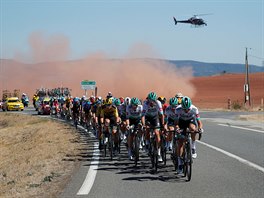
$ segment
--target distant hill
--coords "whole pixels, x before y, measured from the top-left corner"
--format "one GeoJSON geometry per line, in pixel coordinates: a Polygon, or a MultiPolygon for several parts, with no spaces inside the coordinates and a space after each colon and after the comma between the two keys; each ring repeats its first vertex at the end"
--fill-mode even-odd
{"type": "MultiPolygon", "coordinates": [[[[198,77],[199,76],[211,76],[225,74],[234,74],[245,73],[245,64],[241,64],[221,63],[212,63],[202,62],[190,60],[176,60],[156,59],[144,59],[142,60],[148,61],[159,60],[167,62],[174,65],[179,68],[187,67],[191,67],[193,70],[193,75],[198,77]]],[[[18,62],[14,60],[10,59],[0,59],[0,61],[1,65],[5,65],[9,67],[10,69],[13,68],[13,71],[17,71],[17,69],[22,70],[26,68],[28,69],[33,68],[37,65],[44,65],[48,63],[46,63],[30,64],[18,62]]],[[[264,67],[249,64],[249,72],[252,73],[264,72],[264,67]]],[[[65,64],[72,64],[76,63],[77,64],[83,61],[84,60],[68,60],[70,61],[65,61],[65,64]]],[[[110,59],[108,60],[115,61],[121,61],[121,59],[110,59]]],[[[56,64],[61,62],[52,62],[52,64],[56,64]]],[[[51,64],[51,61],[50,63],[47,64],[51,64]]]]}
{"type": "MultiPolygon", "coordinates": [[[[194,76],[207,76],[218,75],[228,73],[245,73],[245,64],[240,64],[220,63],[211,63],[201,62],[189,60],[166,60],[170,63],[180,68],[189,66],[193,68],[194,74],[194,76]]],[[[249,63],[249,72],[252,73],[260,72],[264,72],[264,67],[257,66],[255,65],[250,65],[249,63]]]]}

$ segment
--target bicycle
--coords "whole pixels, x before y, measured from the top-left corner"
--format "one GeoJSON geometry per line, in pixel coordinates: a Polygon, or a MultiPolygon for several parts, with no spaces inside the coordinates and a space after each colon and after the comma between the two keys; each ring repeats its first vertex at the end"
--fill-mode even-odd
{"type": "Polygon", "coordinates": [[[154,131],[155,127],[148,128],[150,129],[150,140],[149,149],[149,153],[151,160],[152,170],[153,168],[155,172],[157,172],[158,164],[158,151],[156,143],[156,135],[154,131]]]}
{"type": "Polygon", "coordinates": [[[166,142],[166,133],[164,132],[160,135],[161,143],[161,155],[164,165],[166,165],[166,157],[167,153],[166,142]]]}
{"type": "Polygon", "coordinates": [[[114,144],[112,130],[113,130],[113,126],[111,125],[109,126],[108,127],[108,132],[107,134],[105,130],[104,132],[104,130],[102,127],[103,135],[103,140],[104,152],[104,156],[105,158],[107,154],[107,150],[109,150],[110,157],[111,161],[113,159],[114,151],[114,144]]]}
{"type": "MultiPolygon", "coordinates": [[[[184,144],[183,151],[182,159],[183,165],[183,173],[184,177],[187,177],[187,181],[189,181],[191,180],[192,172],[192,165],[193,161],[192,157],[191,140],[191,134],[194,133],[199,134],[199,141],[201,138],[201,133],[198,131],[190,132],[189,128],[182,130],[180,130],[180,133],[175,134],[174,138],[177,140],[182,139],[183,139],[184,142],[182,143],[184,144]]],[[[176,158],[174,164],[175,162],[175,167],[178,167],[178,157],[176,153],[176,158]]],[[[177,146],[178,146],[177,142],[176,145],[177,146]]]]}
{"type": "Polygon", "coordinates": [[[130,135],[134,134],[132,135],[134,135],[133,143],[132,141],[132,146],[131,151],[132,149],[132,153],[134,156],[134,160],[135,166],[137,166],[139,159],[139,150],[140,138],[141,138],[138,132],[139,132],[139,130],[138,126],[132,125],[130,127],[130,135]]]}
{"type": "Polygon", "coordinates": [[[77,129],[78,127],[79,113],[76,112],[72,115],[74,115],[74,120],[73,118],[75,128],[77,129]]]}

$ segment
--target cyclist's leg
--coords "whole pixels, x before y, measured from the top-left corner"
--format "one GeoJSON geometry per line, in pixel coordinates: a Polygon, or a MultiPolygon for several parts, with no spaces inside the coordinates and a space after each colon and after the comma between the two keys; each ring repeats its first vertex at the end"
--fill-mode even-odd
{"type": "MultiPolygon", "coordinates": [[[[178,168],[177,172],[180,173],[184,172],[183,171],[183,164],[182,160],[184,148],[184,139],[180,138],[180,140],[179,138],[177,142],[178,144],[177,152],[178,160],[178,168]]],[[[181,130],[185,130],[189,125],[189,121],[184,121],[186,120],[179,119],[179,126],[181,130]]],[[[185,135],[183,132],[181,135],[185,135]]]]}
{"type": "Polygon", "coordinates": [[[119,146],[118,141],[118,135],[119,135],[117,131],[117,118],[115,117],[111,117],[109,118],[110,120],[110,125],[112,128],[112,134],[114,146],[114,152],[116,153],[118,149],[118,144],[119,146]]]}
{"type": "Polygon", "coordinates": [[[192,157],[195,158],[197,157],[196,146],[196,140],[195,142],[196,138],[196,133],[195,133],[197,126],[197,122],[194,120],[190,120],[189,129],[191,133],[191,137],[192,141],[191,144],[192,153],[192,157]]]}
{"type": "Polygon", "coordinates": [[[153,123],[152,123],[155,128],[154,131],[156,135],[156,143],[158,154],[158,161],[161,162],[162,162],[161,151],[161,136],[160,121],[158,117],[157,118],[156,117],[154,121],[153,119],[153,123]]]}

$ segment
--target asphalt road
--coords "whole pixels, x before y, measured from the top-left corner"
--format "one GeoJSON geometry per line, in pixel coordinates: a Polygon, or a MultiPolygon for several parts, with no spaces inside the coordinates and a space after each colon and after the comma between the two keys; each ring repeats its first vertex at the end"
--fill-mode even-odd
{"type": "Polygon", "coordinates": [[[160,166],[157,174],[153,174],[150,168],[150,161],[145,153],[141,153],[140,164],[136,169],[133,163],[128,160],[125,148],[123,147],[121,154],[112,161],[108,157],[104,158],[97,149],[94,149],[93,145],[97,141],[91,137],[88,138],[89,146],[81,159],[83,162],[79,171],[73,176],[72,180],[61,196],[62,197],[87,197],[91,198],[104,197],[147,197],[151,198],[156,197],[238,197],[264,197],[264,128],[263,123],[259,124],[255,123],[236,120],[237,115],[242,113],[226,112],[202,112],[205,132],[202,141],[197,144],[198,157],[194,162],[192,180],[187,183],[184,178],[176,174],[173,168],[171,161],[169,160],[166,166],[160,166]],[[80,188],[84,184],[88,188],[80,188]],[[238,126],[243,128],[232,128],[238,126]],[[215,147],[220,150],[214,150],[215,147]]]}
{"type": "MultiPolygon", "coordinates": [[[[244,198],[253,197],[264,197],[264,123],[258,123],[237,120],[236,117],[241,114],[251,114],[248,112],[244,113],[238,112],[201,112],[205,132],[201,141],[197,143],[198,158],[194,160],[192,179],[190,182],[186,182],[184,178],[175,173],[171,160],[169,159],[166,166],[159,166],[158,173],[153,174],[150,167],[150,158],[143,152],[141,153],[139,166],[135,167],[133,163],[127,159],[127,153],[124,146],[122,147],[121,154],[112,161],[107,157],[103,157],[97,148],[97,141],[92,134],[78,129],[82,134],[83,142],[87,143],[87,149],[82,152],[78,157],[82,162],[80,169],[73,175],[71,180],[67,187],[60,196],[61,198],[76,197],[83,197],[96,198],[105,197],[109,198],[124,197],[128,198],[143,197],[149,198],[164,197],[234,197],[244,198]]],[[[22,113],[36,113],[27,109],[22,113]]]]}

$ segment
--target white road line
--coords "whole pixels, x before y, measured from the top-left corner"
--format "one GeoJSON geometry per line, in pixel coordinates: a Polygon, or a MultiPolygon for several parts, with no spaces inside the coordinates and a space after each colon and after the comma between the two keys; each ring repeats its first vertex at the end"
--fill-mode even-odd
{"type": "Polygon", "coordinates": [[[248,130],[260,133],[264,133],[264,131],[255,129],[248,128],[231,125],[225,124],[219,124],[217,125],[223,126],[235,128],[246,130],[248,130]]]}
{"type": "Polygon", "coordinates": [[[211,145],[197,140],[200,144],[201,142],[201,144],[213,149],[222,153],[237,160],[242,163],[254,168],[264,173],[264,167],[262,167],[256,164],[242,158],[226,151],[217,147],[211,145]]]}
{"type": "Polygon", "coordinates": [[[100,155],[98,147],[99,146],[98,142],[96,143],[94,143],[94,149],[93,156],[91,161],[89,170],[83,183],[77,194],[78,195],[88,195],[93,185],[94,181],[96,177],[99,161],[99,155],[100,155]]]}

